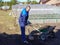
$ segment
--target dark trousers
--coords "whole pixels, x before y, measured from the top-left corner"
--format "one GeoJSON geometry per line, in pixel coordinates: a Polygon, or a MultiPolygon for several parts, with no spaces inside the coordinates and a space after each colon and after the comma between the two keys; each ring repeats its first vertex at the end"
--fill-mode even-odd
{"type": "Polygon", "coordinates": [[[22,41],[23,43],[26,39],[25,30],[25,26],[22,27],[23,26],[19,26],[21,27],[21,32],[22,41]]]}

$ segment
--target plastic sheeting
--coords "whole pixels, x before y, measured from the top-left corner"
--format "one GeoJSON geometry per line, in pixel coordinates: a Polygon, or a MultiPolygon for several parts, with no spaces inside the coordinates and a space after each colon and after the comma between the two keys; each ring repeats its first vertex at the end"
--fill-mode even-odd
{"type": "MultiPolygon", "coordinates": [[[[39,22],[44,23],[54,23],[59,22],[60,18],[60,7],[55,6],[51,5],[47,5],[43,4],[39,5],[41,4],[29,4],[31,7],[31,9],[29,13],[29,21],[33,23],[41,23],[39,22]]],[[[24,8],[28,5],[24,5],[16,4],[18,5],[13,5],[12,8],[12,12],[13,12],[15,16],[16,14],[18,18],[19,16],[23,7],[24,8]]]]}

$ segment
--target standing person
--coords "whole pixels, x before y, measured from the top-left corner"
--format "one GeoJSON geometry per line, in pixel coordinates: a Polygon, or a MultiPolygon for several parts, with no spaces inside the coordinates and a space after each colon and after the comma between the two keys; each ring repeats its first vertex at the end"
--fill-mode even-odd
{"type": "Polygon", "coordinates": [[[21,12],[19,19],[19,23],[21,31],[22,41],[24,43],[28,43],[27,39],[26,41],[25,29],[26,24],[27,26],[27,21],[29,16],[29,12],[31,8],[30,6],[26,6],[26,8],[24,8],[21,12]]]}

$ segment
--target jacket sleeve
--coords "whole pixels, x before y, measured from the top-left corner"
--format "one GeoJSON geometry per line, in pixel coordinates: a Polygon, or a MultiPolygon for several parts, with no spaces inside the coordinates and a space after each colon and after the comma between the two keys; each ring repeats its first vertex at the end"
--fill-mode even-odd
{"type": "Polygon", "coordinates": [[[27,14],[25,8],[22,12],[22,16],[24,23],[26,20],[26,16],[27,14]]]}

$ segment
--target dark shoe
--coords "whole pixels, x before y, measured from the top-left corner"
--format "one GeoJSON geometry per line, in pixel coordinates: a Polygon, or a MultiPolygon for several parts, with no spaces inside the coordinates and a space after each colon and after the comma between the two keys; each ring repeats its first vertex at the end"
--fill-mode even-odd
{"type": "Polygon", "coordinates": [[[24,41],[25,45],[26,44],[30,43],[28,41],[24,41]]]}

